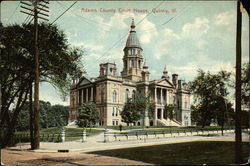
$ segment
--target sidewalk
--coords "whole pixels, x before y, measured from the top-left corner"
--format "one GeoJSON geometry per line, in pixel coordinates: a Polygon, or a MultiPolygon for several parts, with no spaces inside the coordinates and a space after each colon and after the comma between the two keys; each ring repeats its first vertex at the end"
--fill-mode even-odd
{"type": "MultiPolygon", "coordinates": [[[[116,149],[133,147],[144,146],[156,145],[165,144],[169,144],[186,142],[201,141],[234,141],[234,133],[225,133],[223,137],[221,134],[213,134],[206,136],[207,135],[181,136],[177,137],[179,136],[172,137],[143,139],[126,140],[107,142],[105,143],[103,142],[104,138],[104,134],[103,132],[99,134],[94,136],[88,137],[87,138],[86,142],[81,143],[81,140],[76,141],[59,143],[41,142],[40,145],[41,148],[38,150],[34,150],[37,152],[58,152],[58,150],[69,150],[69,152],[88,152],[101,150],[116,149]]],[[[249,135],[245,133],[242,134],[243,141],[248,141],[249,143],[249,135]]]]}

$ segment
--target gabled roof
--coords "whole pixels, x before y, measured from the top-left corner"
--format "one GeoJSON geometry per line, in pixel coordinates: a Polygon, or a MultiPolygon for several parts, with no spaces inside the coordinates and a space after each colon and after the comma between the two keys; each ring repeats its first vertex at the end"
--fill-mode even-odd
{"type": "Polygon", "coordinates": [[[168,79],[164,78],[157,80],[153,80],[148,83],[151,85],[155,84],[163,86],[170,87],[174,88],[174,86],[168,79]]]}
{"type": "Polygon", "coordinates": [[[76,86],[79,87],[77,86],[82,86],[90,84],[94,83],[93,82],[90,78],[86,76],[82,76],[76,86]]]}

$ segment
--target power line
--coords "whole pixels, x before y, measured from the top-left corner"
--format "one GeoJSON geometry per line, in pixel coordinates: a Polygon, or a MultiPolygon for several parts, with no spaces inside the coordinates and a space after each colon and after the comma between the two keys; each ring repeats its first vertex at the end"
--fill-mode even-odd
{"type": "Polygon", "coordinates": [[[20,1],[15,9],[12,14],[8,19],[7,21],[8,21],[12,18],[16,11],[19,6],[20,6],[21,2],[22,1],[20,1]]]}
{"type": "Polygon", "coordinates": [[[50,24],[53,24],[55,22],[62,16],[72,7],[78,2],[76,1],[69,7],[60,15],[50,24]]]}
{"type": "MultiPolygon", "coordinates": [[[[103,26],[101,27],[97,26],[98,24],[103,25],[109,27],[113,27],[112,26],[104,23],[97,22],[93,20],[87,18],[81,15],[76,14],[75,12],[70,12],[69,10],[69,14],[70,13],[82,19],[80,20],[86,23],[91,26],[92,25],[94,25],[103,30],[107,32],[110,32],[110,30],[107,30],[103,29],[103,26]]],[[[62,2],[56,1],[58,4],[64,8],[66,8],[66,6],[61,3],[62,2]]]]}
{"type": "MultiPolygon", "coordinates": [[[[182,9],[180,13],[172,17],[163,23],[158,25],[155,25],[160,27],[163,28],[164,28],[164,25],[168,24],[168,23],[174,19],[175,19],[187,11],[188,10],[184,10],[190,8],[192,3],[194,2],[191,2],[191,3],[183,8],[182,9]]],[[[139,33],[149,32],[153,32],[156,31],[155,28],[152,28],[148,29],[138,32],[139,33]]]]}
{"type": "MultiPolygon", "coordinates": [[[[102,55],[99,59],[98,57],[98,60],[104,56],[112,49],[125,37],[127,36],[127,33],[124,35],[116,42],[103,54],[102,55]]],[[[147,18],[145,17],[148,17],[151,13],[152,15],[152,11],[149,13],[139,21],[136,25],[137,26],[147,18]]],[[[161,1],[155,8],[156,8],[163,4],[165,1],[161,1]]]]}

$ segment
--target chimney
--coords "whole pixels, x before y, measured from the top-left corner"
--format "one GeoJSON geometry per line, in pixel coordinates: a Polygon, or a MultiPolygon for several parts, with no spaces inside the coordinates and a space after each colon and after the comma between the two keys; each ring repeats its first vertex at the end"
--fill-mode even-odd
{"type": "Polygon", "coordinates": [[[182,89],[182,80],[178,80],[178,89],[182,89]]]}
{"type": "Polygon", "coordinates": [[[177,87],[178,74],[172,74],[172,82],[175,87],[177,87]]]}

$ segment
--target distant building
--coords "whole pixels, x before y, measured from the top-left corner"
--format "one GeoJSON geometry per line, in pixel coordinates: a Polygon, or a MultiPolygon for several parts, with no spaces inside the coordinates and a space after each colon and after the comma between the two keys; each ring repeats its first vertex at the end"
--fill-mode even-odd
{"type": "Polygon", "coordinates": [[[123,69],[120,76],[117,71],[116,64],[107,62],[100,64],[99,73],[99,77],[91,79],[83,75],[78,79],[73,81],[70,92],[70,109],[69,113],[70,117],[69,122],[76,120],[79,107],[85,102],[92,101],[96,103],[98,111],[100,115],[99,125],[106,125],[111,126],[123,124],[120,114],[127,99],[132,97],[133,94],[137,91],[146,94],[150,91],[151,99],[155,104],[154,118],[150,120],[146,114],[144,119],[139,120],[135,125],[154,125],[164,125],[187,126],[191,125],[190,94],[187,88],[187,84],[181,80],[178,80],[178,74],[172,74],[171,80],[166,67],[164,68],[162,77],[157,80],[149,80],[150,73],[147,65],[143,58],[142,54],[143,50],[137,37],[135,29],[134,21],[132,21],[130,33],[127,39],[125,47],[123,50],[124,54],[123,59],[123,69]],[[163,110],[165,104],[176,104],[178,109],[174,120],[170,121],[164,114],[163,110]]]}

